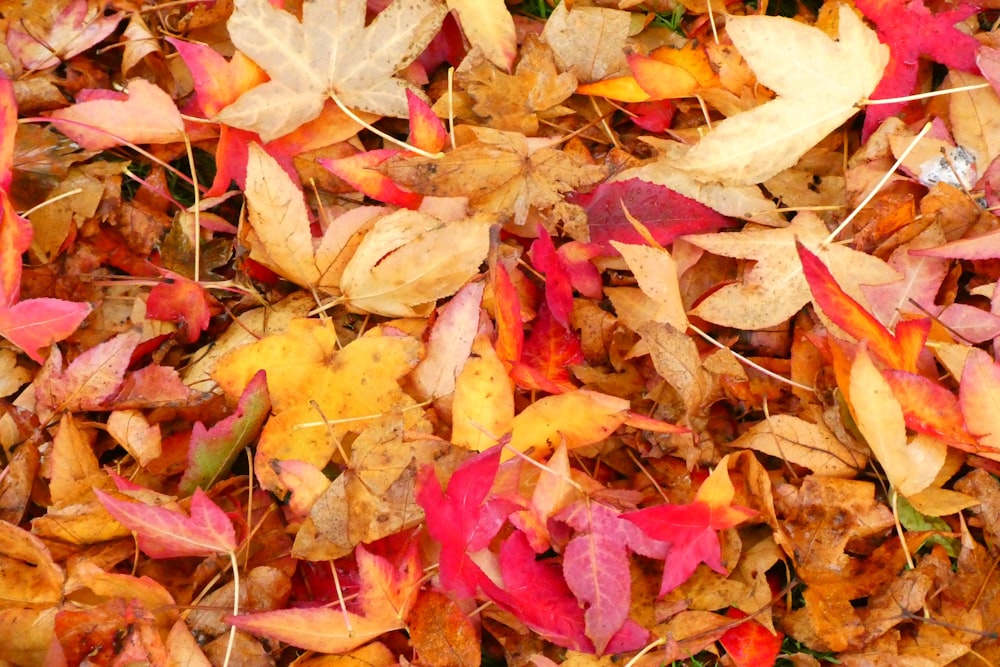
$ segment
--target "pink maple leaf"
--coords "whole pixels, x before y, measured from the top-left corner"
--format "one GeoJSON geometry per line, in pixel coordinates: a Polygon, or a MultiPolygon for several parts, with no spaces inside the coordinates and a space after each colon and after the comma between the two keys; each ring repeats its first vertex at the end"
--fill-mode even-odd
{"type": "Polygon", "coordinates": [[[95,490],[98,499],[115,519],[134,532],[140,549],[153,559],[192,556],[207,556],[229,553],[235,550],[237,545],[234,527],[226,513],[200,489],[196,489],[190,504],[190,515],[177,508],[164,506],[151,506],[144,503],[122,500],[100,490],[95,490]]]}
{"type": "MultiPolygon", "coordinates": [[[[930,11],[921,0],[856,0],[855,5],[868,18],[875,23],[881,41],[890,47],[890,60],[879,84],[870,99],[884,99],[906,96],[913,93],[916,85],[919,57],[927,57],[950,68],[977,73],[976,54],[979,44],[975,38],[956,29],[955,24],[976,13],[979,8],[973,3],[964,4],[956,9],[935,14],[930,11]]],[[[865,141],[884,119],[900,111],[906,103],[868,106],[861,140],[865,141]]]]}
{"type": "Polygon", "coordinates": [[[653,558],[664,559],[667,555],[669,544],[650,538],[634,523],[620,517],[619,512],[599,503],[579,502],[566,508],[554,517],[568,524],[579,532],[566,546],[563,555],[563,570],[567,584],[580,603],[587,606],[584,616],[587,636],[592,640],[598,653],[603,653],[614,636],[625,627],[631,603],[631,577],[627,549],[653,558]]]}

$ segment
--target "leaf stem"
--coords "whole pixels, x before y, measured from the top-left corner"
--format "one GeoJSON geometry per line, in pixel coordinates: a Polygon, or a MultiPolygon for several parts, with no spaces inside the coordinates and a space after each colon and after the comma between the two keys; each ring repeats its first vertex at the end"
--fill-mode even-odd
{"type": "Polygon", "coordinates": [[[342,102],[335,94],[330,94],[330,97],[342,112],[355,122],[382,138],[403,148],[408,151],[415,153],[429,159],[439,159],[445,154],[441,152],[435,153],[431,153],[400,140],[376,128],[359,117],[346,106],[342,102]]]}
{"type": "Polygon", "coordinates": [[[955,88],[945,89],[907,96],[893,98],[871,99],[865,99],[858,103],[862,106],[892,104],[912,101],[949,94],[987,88],[992,84],[986,83],[979,84],[971,84],[955,88]]]}
{"type": "MultiPolygon", "coordinates": [[[[235,551],[231,550],[228,553],[230,557],[234,580],[233,592],[234,596],[233,611],[233,616],[239,616],[239,579],[238,566],[235,551]]],[[[223,667],[228,667],[234,646],[236,627],[235,625],[230,625],[230,632],[223,664],[223,667]]]]}
{"type": "Polygon", "coordinates": [[[815,393],[816,389],[813,387],[801,384],[774,372],[754,362],[714,339],[695,325],[689,322],[688,327],[708,342],[720,349],[724,349],[730,352],[741,362],[774,379],[791,386],[815,393]]]}

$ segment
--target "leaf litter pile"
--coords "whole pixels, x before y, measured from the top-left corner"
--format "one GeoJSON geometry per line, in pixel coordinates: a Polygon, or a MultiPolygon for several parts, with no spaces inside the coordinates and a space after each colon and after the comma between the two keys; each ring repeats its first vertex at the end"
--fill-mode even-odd
{"type": "Polygon", "coordinates": [[[1000,10],[996,1],[878,0],[760,3],[662,0],[504,4],[501,0],[231,0],[139,3],[135,0],[28,0],[3,7],[0,90],[0,665],[428,665],[814,666],[1000,664],[1000,218],[1000,10]]]}

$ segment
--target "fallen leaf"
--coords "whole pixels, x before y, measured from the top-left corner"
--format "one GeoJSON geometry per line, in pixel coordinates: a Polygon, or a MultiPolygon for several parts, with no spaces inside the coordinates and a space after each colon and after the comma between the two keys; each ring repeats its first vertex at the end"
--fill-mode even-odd
{"type": "Polygon", "coordinates": [[[643,245],[634,245],[611,241],[612,246],[622,255],[644,294],[651,299],[656,310],[651,321],[659,323],[666,323],[683,333],[688,327],[688,321],[680,291],[676,264],[667,250],[643,245]]]}
{"type": "Polygon", "coordinates": [[[832,272],[838,283],[856,300],[863,303],[863,297],[857,284],[878,284],[897,280],[899,276],[880,259],[837,244],[823,244],[828,232],[821,220],[812,213],[805,212],[797,215],[789,226],[781,229],[756,228],[749,226],[735,234],[707,234],[686,236],[685,240],[710,252],[730,257],[753,259],[757,262],[744,277],[742,283],[725,285],[700,302],[691,313],[714,323],[741,329],[760,330],[785,322],[810,300],[811,293],[795,248],[796,240],[817,255],[832,272]]]}
{"type": "Polygon", "coordinates": [[[48,298],[27,299],[8,307],[0,306],[0,335],[21,348],[34,361],[42,363],[43,359],[40,350],[65,339],[72,335],[92,311],[90,304],[48,298]]]}
{"type": "MultiPolygon", "coordinates": [[[[750,619],[726,631],[719,641],[726,650],[727,656],[732,659],[737,667],[771,667],[775,662],[780,652],[784,637],[783,633],[770,631],[754,619],[750,619]]],[[[746,618],[746,614],[738,609],[732,608],[727,611],[727,615],[731,618],[740,619],[746,618]]]]}
{"type": "Polygon", "coordinates": [[[542,32],[543,38],[553,51],[555,59],[561,71],[572,72],[580,82],[587,83],[600,80],[620,73],[628,67],[623,48],[630,33],[633,13],[611,8],[592,6],[573,6],[572,11],[565,5],[559,2],[548,17],[542,32]],[[588,49],[580,49],[580,43],[587,43],[588,49]]]}
{"type": "Polygon", "coordinates": [[[269,74],[271,80],[250,90],[214,117],[220,123],[256,132],[266,141],[285,135],[319,115],[328,97],[335,96],[346,106],[381,115],[407,117],[407,106],[405,92],[410,87],[395,74],[416,58],[437,32],[445,13],[445,8],[428,0],[395,1],[366,26],[365,21],[366,3],[362,0],[314,0],[304,3],[301,23],[288,13],[273,7],[265,0],[237,0],[233,14],[227,24],[232,43],[269,74]]]}
{"type": "Polygon", "coordinates": [[[463,126],[455,130],[459,145],[441,158],[426,158],[418,156],[400,156],[384,164],[382,169],[395,182],[427,196],[466,196],[480,211],[497,215],[502,221],[512,219],[515,225],[524,225],[531,209],[544,210],[562,201],[563,194],[600,180],[605,174],[603,167],[586,163],[574,154],[564,152],[552,146],[549,139],[529,139],[520,133],[504,132],[483,127],[463,126]]]}
{"type": "Polygon", "coordinates": [[[664,558],[668,552],[668,544],[648,538],[634,523],[620,518],[617,511],[598,503],[579,502],[564,509],[553,518],[568,523],[579,532],[565,547],[563,565],[566,582],[581,604],[586,606],[584,617],[587,636],[593,641],[596,653],[602,654],[615,634],[621,630],[628,619],[632,596],[628,549],[653,558],[664,558]]]}
{"type": "Polygon", "coordinates": [[[35,383],[35,391],[40,404],[54,410],[80,411],[106,409],[109,403],[120,391],[132,352],[139,343],[140,333],[132,331],[118,335],[105,342],[91,348],[76,358],[68,367],[64,369],[62,356],[57,347],[53,348],[35,383]]]}
{"type": "Polygon", "coordinates": [[[514,21],[503,0],[447,0],[446,4],[450,10],[456,13],[463,32],[472,45],[481,49],[486,58],[498,68],[509,70],[517,54],[517,38],[514,21]]]}
{"type": "Polygon", "coordinates": [[[728,475],[728,456],[722,458],[716,468],[700,486],[693,502],[685,505],[664,504],[626,513],[622,517],[635,524],[651,539],[671,543],[659,593],[661,597],[686,581],[701,562],[721,574],[729,574],[721,562],[721,549],[716,531],[734,526],[757,514],[754,510],[732,504],[735,489],[728,475]]]}
{"type": "Polygon", "coordinates": [[[866,347],[862,346],[858,351],[851,369],[850,380],[850,406],[858,428],[885,472],[889,482],[900,494],[907,497],[912,496],[928,488],[935,480],[945,461],[948,446],[942,441],[920,434],[908,440],[903,412],[890,387],[870,358],[866,347]]]}
{"type": "Polygon", "coordinates": [[[113,33],[124,16],[122,12],[104,15],[103,8],[83,0],[73,0],[63,5],[47,25],[43,17],[33,16],[34,21],[18,21],[7,28],[6,45],[27,70],[43,70],[55,67],[60,63],[84,52],[105,39],[113,33]]]}
{"type": "Polygon", "coordinates": [[[501,131],[522,133],[527,136],[539,135],[540,121],[551,120],[570,113],[570,109],[562,105],[576,90],[576,78],[568,72],[559,72],[554,64],[552,52],[546,44],[530,34],[521,48],[520,59],[513,74],[506,74],[509,65],[499,65],[488,54],[473,50],[456,72],[456,79],[474,101],[472,111],[484,121],[482,125],[501,131]]]}
{"type": "Polygon", "coordinates": [[[317,244],[311,233],[309,216],[302,193],[274,158],[256,144],[250,144],[245,192],[248,204],[249,223],[260,243],[250,245],[252,258],[293,282],[306,287],[319,286],[327,272],[336,256],[353,232],[360,228],[378,209],[368,209],[369,216],[359,217],[360,212],[351,216],[352,223],[346,231],[340,226],[331,226],[326,237],[317,244]]]}
{"type": "Polygon", "coordinates": [[[797,240],[796,246],[805,276],[810,288],[813,300],[832,321],[856,339],[866,341],[870,349],[886,363],[897,369],[905,371],[915,371],[919,354],[923,349],[929,324],[911,320],[901,322],[897,325],[898,337],[889,332],[877,319],[856,300],[845,293],[826,266],[797,240]]]}
{"type": "Polygon", "coordinates": [[[266,419],[270,415],[271,404],[267,389],[265,372],[260,370],[250,381],[241,395],[235,412],[208,429],[200,422],[194,423],[188,448],[188,464],[177,488],[183,494],[193,493],[196,488],[207,490],[228,473],[236,459],[246,447],[256,440],[266,419]]]}
{"type": "Polygon", "coordinates": [[[421,663],[434,667],[479,667],[482,660],[479,634],[466,614],[456,602],[445,595],[434,591],[425,591],[420,594],[407,619],[407,623],[414,649],[421,663]]]}
{"type": "MultiPolygon", "coordinates": [[[[890,48],[890,57],[881,80],[870,94],[871,99],[896,98],[913,94],[916,88],[919,62],[923,56],[952,68],[970,72],[976,72],[976,53],[980,46],[977,40],[954,26],[977,12],[977,4],[963,3],[948,11],[933,12],[920,0],[861,0],[854,3],[858,9],[876,25],[880,40],[890,48]]],[[[907,103],[898,103],[867,106],[862,138],[864,142],[883,120],[898,113],[907,103]]]]}
{"type": "Polygon", "coordinates": [[[835,42],[819,29],[786,18],[762,16],[736,17],[727,23],[727,33],[760,82],[778,94],[776,99],[720,122],[673,166],[700,180],[744,185],[762,182],[795,164],[802,155],[858,111],[857,103],[872,93],[879,82],[889,58],[889,51],[848,7],[840,6],[839,41],[835,42]]]}
{"type": "Polygon", "coordinates": [[[429,313],[437,299],[452,295],[476,274],[489,249],[491,219],[483,215],[445,223],[432,216],[414,211],[400,210],[380,218],[365,236],[344,269],[339,283],[346,302],[351,309],[394,317],[414,316],[429,313]]]}
{"type": "Polygon", "coordinates": [[[792,415],[775,415],[755,425],[730,444],[735,447],[749,448],[807,468],[819,475],[850,478],[856,476],[867,465],[867,457],[864,452],[848,447],[842,443],[822,425],[810,423],[792,415]]]}
{"type": "Polygon", "coordinates": [[[468,359],[479,327],[482,298],[485,286],[484,282],[468,283],[442,308],[428,339],[425,356],[410,376],[422,400],[452,396],[456,390],[456,382],[468,359]]]}
{"type": "Polygon", "coordinates": [[[713,232],[734,225],[734,221],[707,206],[665,186],[636,178],[602,183],[587,194],[575,194],[569,198],[571,202],[579,204],[587,210],[591,241],[609,253],[615,252],[613,243],[643,244],[645,240],[628,219],[626,212],[644,225],[658,244],[669,245],[677,238],[688,234],[713,232]]]}
{"type": "Polygon", "coordinates": [[[466,598],[475,594],[483,576],[482,570],[470,557],[471,553],[482,550],[501,526],[484,530],[480,527],[480,519],[483,514],[483,503],[493,483],[499,465],[501,448],[494,447],[464,461],[451,477],[446,493],[442,491],[441,485],[431,465],[422,467],[418,477],[416,499],[425,512],[428,533],[442,545],[439,564],[442,589],[466,598]]]}
{"type": "Polygon", "coordinates": [[[404,620],[418,598],[416,594],[422,574],[417,545],[414,541],[404,555],[401,567],[397,570],[386,558],[370,553],[362,544],[355,550],[360,580],[360,589],[357,603],[360,613],[339,609],[324,607],[301,609],[286,609],[228,617],[225,621],[245,631],[275,639],[307,650],[334,654],[348,652],[390,631],[404,627],[404,620]]]}
{"type": "Polygon", "coordinates": [[[351,445],[349,466],[317,498],[296,537],[292,552],[295,557],[312,560],[332,560],[348,555],[359,543],[371,543],[411,527],[423,520],[424,515],[414,496],[419,469],[424,465],[442,461],[448,451],[448,442],[433,437],[414,435],[404,437],[402,415],[397,414],[379,420],[361,432],[351,445]]]}
{"type": "Polygon", "coordinates": [[[135,533],[140,549],[151,558],[170,558],[188,556],[209,556],[234,552],[237,546],[234,528],[226,513],[208,498],[201,489],[196,489],[190,504],[190,515],[168,507],[151,506],[144,503],[123,500],[100,490],[95,490],[98,499],[113,517],[135,533]]]}
{"type": "Polygon", "coordinates": [[[81,93],[74,105],[52,112],[51,117],[55,120],[60,131],[87,149],[98,151],[129,143],[136,144],[165,144],[183,140],[184,122],[173,100],[160,88],[140,78],[127,81],[128,95],[96,90],[91,94],[81,93]]]}

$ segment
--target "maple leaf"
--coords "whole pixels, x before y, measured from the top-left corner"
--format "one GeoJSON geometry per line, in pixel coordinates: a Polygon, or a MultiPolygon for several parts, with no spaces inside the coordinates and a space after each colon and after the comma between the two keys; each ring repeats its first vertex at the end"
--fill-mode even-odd
{"type": "Polygon", "coordinates": [[[425,664],[442,665],[458,664],[470,667],[480,667],[482,658],[477,630],[460,605],[444,594],[434,591],[424,591],[420,595],[407,620],[408,629],[415,652],[425,664]]]}
{"type": "MultiPolygon", "coordinates": [[[[714,182],[706,183],[698,180],[676,166],[689,149],[686,145],[649,136],[643,139],[657,150],[657,158],[645,165],[624,170],[602,185],[610,185],[634,179],[665,187],[684,197],[695,201],[725,216],[740,218],[771,226],[783,226],[787,221],[775,212],[776,206],[773,200],[763,194],[758,186],[752,185],[739,186],[714,182]]],[[[670,207],[685,205],[679,220],[667,214],[652,201],[648,205],[637,210],[630,206],[629,211],[649,228],[659,243],[664,244],[671,242],[661,240],[657,227],[672,229],[674,221],[682,228],[698,225],[702,213],[700,209],[690,207],[686,200],[667,194],[659,194],[667,199],[670,207]]],[[[628,187],[619,187],[599,211],[602,216],[607,215],[620,227],[612,231],[616,234],[631,234],[631,236],[612,236],[614,240],[635,243],[641,242],[639,236],[622,212],[617,198],[629,196],[628,187]]],[[[679,234],[710,231],[726,226],[714,216],[707,219],[709,230],[697,227],[679,234]]]]}
{"type": "Polygon", "coordinates": [[[666,246],[682,235],[712,232],[723,228],[733,226],[734,222],[705,205],[664,186],[634,178],[600,184],[589,193],[572,195],[568,200],[587,209],[591,241],[607,252],[615,252],[611,242],[643,243],[644,239],[627,218],[625,211],[646,226],[655,241],[666,246]]]}
{"type": "Polygon", "coordinates": [[[409,376],[422,400],[449,396],[455,392],[456,379],[469,358],[471,349],[478,330],[482,299],[485,287],[485,282],[468,283],[442,308],[428,338],[426,355],[409,376]]]}
{"type": "Polygon", "coordinates": [[[394,2],[365,26],[366,3],[362,0],[314,0],[304,3],[301,24],[290,13],[273,8],[267,0],[236,0],[234,13],[227,24],[232,43],[267,72],[272,80],[250,90],[215,116],[215,120],[227,125],[257,132],[266,141],[285,135],[318,116],[328,98],[334,97],[346,106],[381,115],[407,117],[407,106],[405,92],[410,86],[394,74],[415,59],[435,35],[446,13],[445,7],[430,0],[413,0],[394,2]]]}
{"type": "Polygon", "coordinates": [[[89,349],[73,360],[67,368],[63,369],[63,359],[58,347],[54,347],[35,381],[35,391],[40,405],[53,409],[75,411],[105,409],[121,390],[124,376],[130,362],[131,353],[139,343],[140,336],[138,332],[130,331],[116,336],[89,349]]]}
{"type": "MultiPolygon", "coordinates": [[[[727,654],[738,667],[770,667],[774,664],[780,652],[784,637],[783,633],[770,631],[757,621],[751,619],[726,631],[719,641],[726,650],[727,654]]],[[[746,618],[746,614],[736,608],[732,608],[727,611],[727,616],[736,619],[746,618]]]]}
{"type": "Polygon", "coordinates": [[[575,651],[594,652],[594,646],[586,634],[584,613],[557,566],[537,559],[524,533],[519,531],[506,539],[500,549],[499,562],[505,587],[503,591],[493,592],[492,599],[499,605],[515,613],[519,619],[536,632],[550,641],[575,651]]]}
{"type": "Polygon", "coordinates": [[[740,184],[759,183],[794,165],[807,151],[858,111],[857,103],[874,90],[888,61],[888,50],[846,5],[840,5],[840,40],[835,42],[819,29],[787,18],[763,16],[736,17],[727,24],[728,34],[761,83],[776,92],[779,97],[753,109],[730,117],[720,122],[673,166],[700,180],[740,184]]]}
{"type": "Polygon", "coordinates": [[[521,388],[557,393],[574,390],[577,386],[571,381],[570,368],[583,362],[583,355],[579,339],[574,332],[558,322],[547,304],[543,304],[533,324],[531,334],[525,342],[520,358],[513,362],[510,376],[521,388]]]}
{"type": "Polygon", "coordinates": [[[501,131],[480,127],[460,126],[455,132],[458,147],[439,158],[427,158],[419,156],[400,156],[382,164],[381,169],[396,183],[428,196],[465,196],[480,212],[496,214],[502,221],[512,219],[517,226],[525,223],[530,209],[544,210],[562,201],[564,193],[600,180],[606,172],[604,167],[586,163],[574,154],[557,149],[552,139],[528,138],[519,133],[501,131]]]}
{"type": "MultiPolygon", "coordinates": [[[[920,0],[856,0],[855,6],[876,25],[880,40],[890,48],[890,57],[881,81],[870,95],[871,99],[895,98],[910,95],[915,91],[920,57],[928,57],[948,67],[973,73],[977,72],[976,55],[980,45],[978,40],[956,28],[955,24],[977,13],[979,9],[976,2],[962,3],[958,8],[943,12],[934,13],[920,0]]],[[[905,106],[905,101],[891,104],[867,106],[862,141],[866,141],[883,120],[895,114],[905,106]]]]}
{"type": "Polygon", "coordinates": [[[930,325],[929,320],[908,320],[897,324],[897,336],[890,333],[875,317],[841,289],[826,266],[797,240],[796,246],[806,279],[815,302],[832,321],[857,339],[867,341],[869,347],[887,363],[898,369],[915,372],[918,357],[923,348],[930,325]]]}
{"type": "Polygon", "coordinates": [[[478,47],[493,64],[508,71],[517,54],[518,41],[514,21],[503,0],[446,0],[448,8],[457,14],[463,32],[473,46],[478,47]]]}
{"type": "MultiPolygon", "coordinates": [[[[196,489],[190,504],[190,516],[174,508],[151,506],[141,502],[133,502],[119,499],[98,489],[94,489],[98,499],[113,517],[135,533],[139,548],[151,558],[168,558],[188,556],[208,556],[233,552],[237,546],[234,528],[226,513],[200,489],[196,489]]],[[[120,478],[114,477],[117,484],[120,478]]]]}
{"type": "Polygon", "coordinates": [[[889,384],[871,360],[866,347],[862,343],[850,371],[849,402],[858,428],[884,470],[889,483],[901,494],[910,499],[933,484],[944,463],[948,448],[944,441],[921,434],[908,440],[903,411],[889,384]]]}
{"type": "Polygon", "coordinates": [[[402,556],[402,563],[398,570],[389,560],[371,552],[359,544],[355,553],[360,581],[357,604],[359,613],[342,609],[323,607],[304,609],[283,609],[253,614],[227,617],[225,621],[243,630],[275,639],[302,648],[323,653],[345,653],[393,630],[405,627],[404,621],[418,597],[416,593],[423,574],[417,542],[413,541],[402,556]]]}
{"type": "Polygon", "coordinates": [[[626,513],[622,517],[633,522],[647,535],[656,540],[671,543],[659,595],[664,595],[686,581],[700,563],[704,563],[720,574],[728,574],[721,561],[721,548],[716,531],[734,526],[755,515],[755,511],[744,507],[732,505],[735,490],[728,474],[728,455],[721,460],[716,468],[700,486],[693,502],[685,505],[661,505],[626,513]]]}
{"type": "Polygon", "coordinates": [[[473,100],[472,111],[483,120],[484,125],[498,130],[521,133],[531,137],[538,134],[540,120],[550,120],[572,112],[561,104],[573,94],[577,85],[576,77],[567,72],[560,73],[553,62],[551,49],[535,35],[529,35],[521,48],[520,59],[513,75],[501,71],[488,62],[480,52],[474,51],[465,59],[456,73],[457,80],[473,100]]]}
{"type": "Polygon", "coordinates": [[[414,491],[420,467],[434,462],[443,467],[448,450],[448,442],[429,436],[412,435],[404,437],[402,415],[397,414],[372,425],[359,434],[351,445],[349,467],[331,482],[311,507],[308,518],[297,533],[292,552],[295,557],[313,560],[337,559],[348,554],[360,543],[371,543],[415,525],[425,517],[414,500],[414,491]]]}
{"type": "Polygon", "coordinates": [[[337,219],[337,224],[331,225],[322,239],[314,240],[310,227],[310,218],[302,192],[277,161],[258,144],[250,144],[247,163],[245,194],[248,204],[250,226],[254,234],[249,240],[250,257],[282,276],[302,286],[337,289],[343,267],[335,262],[352,235],[383,210],[373,207],[361,207],[337,219]]]}
{"type": "Polygon", "coordinates": [[[78,95],[76,104],[52,112],[50,117],[55,120],[60,131],[88,150],[102,150],[127,143],[142,144],[163,144],[184,140],[184,122],[174,102],[163,90],[141,78],[128,80],[128,94],[104,90],[83,91],[78,95]]]}
{"type": "Polygon", "coordinates": [[[407,317],[427,314],[432,310],[436,299],[452,295],[473,277],[489,251],[491,218],[482,215],[446,222],[428,214],[412,211],[400,210],[379,219],[361,241],[342,273],[339,284],[347,304],[351,309],[394,317],[407,317]]]}
{"type": "Polygon", "coordinates": [[[414,430],[422,424],[423,412],[413,409],[418,403],[402,390],[399,383],[418,363],[422,346],[419,341],[408,336],[389,336],[367,335],[342,346],[334,329],[317,320],[297,319],[291,321],[286,332],[231,350],[216,363],[212,376],[231,397],[240,396],[259,369],[265,370],[274,413],[263,429],[255,455],[255,472],[263,487],[270,490],[284,490],[272,466],[275,460],[300,460],[320,468],[326,467],[337,448],[337,443],[350,433],[360,432],[374,418],[402,410],[406,429],[414,430]],[[336,424],[324,424],[323,415],[338,415],[336,424]],[[312,423],[308,429],[295,426],[304,423],[312,423]]]}
{"type": "Polygon", "coordinates": [[[880,259],[836,244],[823,244],[828,232],[820,219],[813,214],[805,212],[796,216],[788,227],[777,229],[748,227],[738,233],[685,236],[685,240],[710,252],[730,257],[753,259],[757,262],[745,275],[742,283],[726,285],[709,295],[691,313],[712,322],[741,329],[759,330],[785,322],[810,300],[811,293],[796,251],[796,239],[811,251],[819,255],[844,289],[856,300],[864,302],[858,283],[878,284],[897,280],[899,276],[880,259]]]}
{"type": "Polygon", "coordinates": [[[631,580],[627,549],[652,558],[663,559],[667,557],[669,545],[646,536],[635,523],[624,520],[617,511],[598,503],[579,502],[554,515],[554,519],[564,521],[579,532],[566,546],[563,553],[563,570],[568,587],[587,608],[585,614],[586,634],[594,642],[596,653],[603,653],[614,635],[620,631],[627,621],[631,597],[631,580]]]}
{"type": "Polygon", "coordinates": [[[469,557],[469,553],[484,549],[500,527],[496,525],[493,530],[481,526],[480,519],[483,514],[483,503],[495,478],[500,462],[501,447],[494,447],[462,462],[449,481],[447,492],[443,491],[432,466],[423,466],[418,477],[416,499],[425,512],[428,534],[442,545],[440,560],[440,579],[443,588],[465,598],[473,597],[484,575],[478,565],[469,557]]]}

